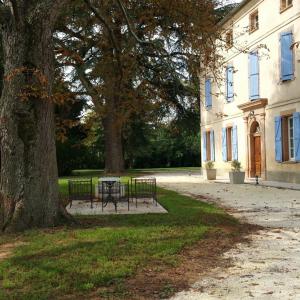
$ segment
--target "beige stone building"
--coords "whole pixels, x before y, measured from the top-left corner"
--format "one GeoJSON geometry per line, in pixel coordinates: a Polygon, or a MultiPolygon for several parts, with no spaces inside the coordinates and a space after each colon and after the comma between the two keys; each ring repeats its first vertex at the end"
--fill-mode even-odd
{"type": "Polygon", "coordinates": [[[258,176],[266,180],[282,181],[300,183],[300,45],[297,49],[297,43],[300,39],[300,0],[245,0],[220,23],[224,30],[224,42],[225,46],[222,51],[225,58],[224,70],[220,70],[224,77],[221,81],[208,73],[203,83],[203,91],[201,97],[202,166],[209,160],[214,160],[218,175],[226,175],[231,168],[231,161],[235,159],[240,161],[248,178],[258,176]]]}

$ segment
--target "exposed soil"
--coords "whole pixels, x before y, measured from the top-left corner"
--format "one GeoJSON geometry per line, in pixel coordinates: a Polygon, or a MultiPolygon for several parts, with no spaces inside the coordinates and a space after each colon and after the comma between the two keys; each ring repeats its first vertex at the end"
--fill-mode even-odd
{"type": "Polygon", "coordinates": [[[17,242],[8,243],[0,245],[0,261],[1,261],[10,257],[14,249],[19,246],[25,244],[24,242],[16,241],[17,242]]]}
{"type": "Polygon", "coordinates": [[[135,277],[128,280],[125,285],[128,290],[131,291],[129,299],[139,299],[139,300],[168,298],[177,292],[189,288],[190,285],[216,267],[228,268],[231,264],[231,260],[224,258],[223,254],[239,243],[249,242],[249,235],[261,229],[261,227],[247,224],[243,224],[235,227],[223,227],[216,231],[208,233],[205,238],[192,247],[185,249],[180,256],[180,265],[173,267],[168,267],[160,265],[154,265],[141,270],[135,277]]]}

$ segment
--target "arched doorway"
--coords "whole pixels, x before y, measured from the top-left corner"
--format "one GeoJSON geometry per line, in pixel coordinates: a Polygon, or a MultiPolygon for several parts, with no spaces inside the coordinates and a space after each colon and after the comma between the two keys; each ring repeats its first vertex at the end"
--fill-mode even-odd
{"type": "Polygon", "coordinates": [[[254,177],[256,176],[261,177],[262,173],[262,165],[261,144],[261,132],[259,124],[256,120],[251,124],[250,131],[250,149],[251,153],[250,166],[250,177],[254,177]]]}

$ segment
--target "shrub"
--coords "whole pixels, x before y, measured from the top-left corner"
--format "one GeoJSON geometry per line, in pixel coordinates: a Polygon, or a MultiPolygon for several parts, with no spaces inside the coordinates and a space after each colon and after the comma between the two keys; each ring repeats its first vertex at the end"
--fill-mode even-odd
{"type": "Polygon", "coordinates": [[[205,164],[205,168],[208,169],[213,169],[214,167],[214,162],[212,161],[207,161],[205,164]]]}
{"type": "Polygon", "coordinates": [[[241,163],[237,160],[233,160],[231,164],[232,171],[236,172],[240,172],[241,168],[241,163]]]}

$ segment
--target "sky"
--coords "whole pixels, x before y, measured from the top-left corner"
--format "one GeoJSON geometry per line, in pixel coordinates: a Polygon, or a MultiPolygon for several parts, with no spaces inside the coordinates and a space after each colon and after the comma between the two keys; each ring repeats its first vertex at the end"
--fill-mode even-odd
{"type": "Polygon", "coordinates": [[[222,0],[222,2],[220,1],[218,1],[222,3],[223,4],[219,6],[221,6],[229,4],[238,3],[242,2],[244,0],[222,0]]]}
{"type": "Polygon", "coordinates": [[[227,4],[235,3],[239,3],[243,0],[225,0],[223,1],[227,4]]]}

